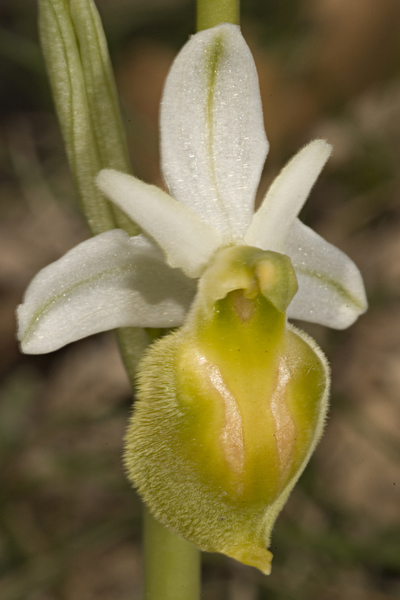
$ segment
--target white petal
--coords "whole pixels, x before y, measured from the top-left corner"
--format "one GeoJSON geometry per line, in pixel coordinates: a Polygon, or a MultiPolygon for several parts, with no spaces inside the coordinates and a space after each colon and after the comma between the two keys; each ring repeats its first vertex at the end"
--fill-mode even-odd
{"type": "Polygon", "coordinates": [[[205,222],[195,213],[172,198],[158,187],[145,183],[132,176],[112,170],[102,170],[97,178],[97,182],[101,190],[120,208],[148,234],[155,240],[165,253],[168,264],[172,267],[182,269],[188,277],[198,277],[208,262],[210,258],[220,245],[222,240],[220,232],[205,222]]]}
{"type": "Polygon", "coordinates": [[[246,243],[267,250],[283,252],[288,232],[306,200],[315,182],[331,153],[332,147],[323,140],[314,140],[297,153],[282,170],[273,182],[264,199],[258,211],[256,212],[245,236],[246,243]]]}
{"type": "Polygon", "coordinates": [[[250,222],[254,207],[254,199],[268,148],[268,143],[264,132],[262,110],[257,73],[252,55],[237,26],[228,23],[195,34],[177,56],[168,76],[161,105],[161,153],[163,173],[171,195],[197,212],[202,218],[222,231],[227,241],[242,238],[250,222]]]}
{"type": "Polygon", "coordinates": [[[311,229],[296,219],[289,234],[286,246],[286,253],[290,256],[298,278],[299,289],[288,309],[287,313],[288,317],[322,324],[337,329],[343,329],[351,325],[367,308],[367,301],[362,277],[356,265],[340,250],[327,242],[311,229]]]}
{"type": "Polygon", "coordinates": [[[181,271],[169,268],[165,263],[161,252],[142,235],[131,238],[123,230],[112,230],[81,243],[59,260],[40,271],[28,288],[22,305],[18,307],[19,330],[18,335],[23,352],[35,354],[53,351],[73,341],[98,332],[119,327],[173,327],[181,324],[194,296],[195,286],[193,281],[185,277],[181,271]]]}

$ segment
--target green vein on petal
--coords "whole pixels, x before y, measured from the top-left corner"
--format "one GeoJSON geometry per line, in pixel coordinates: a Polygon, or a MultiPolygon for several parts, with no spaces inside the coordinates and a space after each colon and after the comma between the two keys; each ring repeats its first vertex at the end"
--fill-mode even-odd
{"type": "Polygon", "coordinates": [[[53,307],[62,299],[70,295],[77,290],[86,286],[89,287],[100,281],[110,275],[115,275],[117,271],[120,273],[125,273],[135,269],[133,265],[128,265],[126,266],[117,268],[113,267],[104,271],[100,275],[95,275],[84,280],[77,282],[67,289],[67,290],[55,295],[38,310],[34,314],[30,320],[28,325],[25,329],[22,341],[23,342],[31,335],[36,322],[40,319],[53,307]]]}
{"type": "Polygon", "coordinates": [[[358,300],[342,285],[336,280],[324,274],[316,272],[306,268],[302,267],[296,266],[296,273],[298,274],[318,280],[327,286],[331,288],[347,303],[355,308],[360,313],[365,311],[365,303],[358,300]]]}
{"type": "Polygon", "coordinates": [[[218,71],[224,51],[223,42],[223,37],[220,35],[214,39],[209,51],[210,55],[207,66],[208,81],[207,86],[208,91],[207,96],[207,120],[208,124],[207,133],[207,139],[208,153],[210,160],[211,177],[217,195],[216,199],[218,202],[227,222],[230,222],[229,214],[220,196],[215,166],[214,147],[214,116],[215,94],[217,83],[218,71]]]}

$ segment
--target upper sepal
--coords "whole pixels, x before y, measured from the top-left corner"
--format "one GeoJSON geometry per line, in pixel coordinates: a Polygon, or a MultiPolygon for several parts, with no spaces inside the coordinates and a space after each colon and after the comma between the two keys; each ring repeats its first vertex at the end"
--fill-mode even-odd
{"type": "Polygon", "coordinates": [[[223,24],[195,34],[182,49],[175,60],[166,81],[161,107],[161,154],[163,173],[171,195],[194,210],[205,220],[222,232],[226,242],[241,238],[250,222],[254,208],[254,199],[268,148],[268,143],[264,131],[262,110],[257,73],[252,55],[237,25],[223,24]]]}

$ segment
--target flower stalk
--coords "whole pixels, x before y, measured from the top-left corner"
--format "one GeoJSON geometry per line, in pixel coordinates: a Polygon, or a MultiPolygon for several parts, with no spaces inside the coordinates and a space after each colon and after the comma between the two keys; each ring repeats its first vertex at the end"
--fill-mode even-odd
{"type": "Polygon", "coordinates": [[[192,544],[184,540],[159,523],[144,505],[144,583],[145,589],[144,600],[198,600],[200,596],[201,557],[199,549],[192,544]]]}
{"type": "Polygon", "coordinates": [[[218,25],[222,23],[230,23],[238,25],[240,24],[240,0],[197,0],[197,31],[201,31],[218,25]]]}

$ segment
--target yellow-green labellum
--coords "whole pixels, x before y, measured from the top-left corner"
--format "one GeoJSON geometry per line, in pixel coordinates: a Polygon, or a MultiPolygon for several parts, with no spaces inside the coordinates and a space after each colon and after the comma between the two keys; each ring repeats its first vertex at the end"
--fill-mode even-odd
{"type": "Polygon", "coordinates": [[[243,246],[220,250],[200,280],[198,295],[183,327],[154,344],[141,363],[138,390],[138,399],[127,436],[126,460],[129,476],[156,518],[173,531],[207,551],[221,552],[269,574],[272,555],[267,549],[273,523],[306,464],[321,434],[326,413],[329,376],[325,358],[314,342],[302,332],[287,324],[285,310],[297,289],[297,283],[288,256],[243,246]]]}

